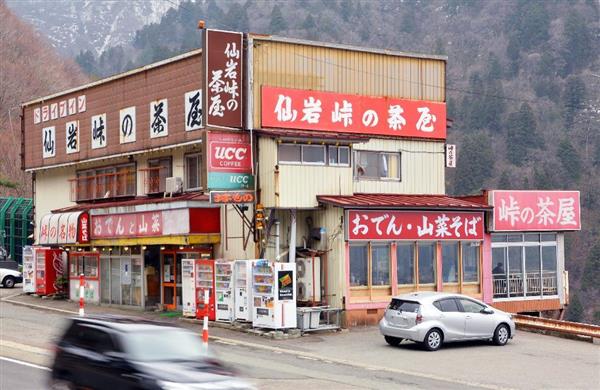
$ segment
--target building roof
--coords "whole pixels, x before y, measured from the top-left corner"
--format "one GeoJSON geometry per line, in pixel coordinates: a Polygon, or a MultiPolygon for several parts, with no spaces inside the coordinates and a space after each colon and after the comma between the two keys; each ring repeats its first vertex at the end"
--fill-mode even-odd
{"type": "Polygon", "coordinates": [[[368,141],[372,137],[366,134],[347,133],[329,132],[306,130],[284,129],[259,129],[253,130],[260,135],[293,139],[302,139],[309,138],[313,139],[326,140],[364,142],[368,141]]]}
{"type": "Polygon", "coordinates": [[[424,209],[422,208],[435,209],[470,210],[487,210],[493,207],[481,203],[443,195],[422,195],[390,194],[376,194],[358,193],[353,195],[325,195],[317,196],[317,202],[345,208],[392,208],[415,209],[424,209]]]}
{"type": "Polygon", "coordinates": [[[133,206],[147,204],[156,204],[186,201],[209,202],[209,196],[199,192],[187,192],[178,196],[154,198],[150,197],[137,197],[132,199],[122,200],[103,201],[87,203],[80,203],[76,205],[60,209],[52,210],[53,213],[58,213],[76,211],[84,211],[92,209],[98,209],[133,206]]]}

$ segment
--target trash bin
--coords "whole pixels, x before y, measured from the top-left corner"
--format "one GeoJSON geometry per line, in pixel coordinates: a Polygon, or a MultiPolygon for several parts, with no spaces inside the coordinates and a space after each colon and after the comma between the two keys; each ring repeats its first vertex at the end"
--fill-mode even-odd
{"type": "Polygon", "coordinates": [[[311,329],[315,329],[319,327],[320,321],[320,310],[311,310],[310,313],[310,327],[311,329]]]}

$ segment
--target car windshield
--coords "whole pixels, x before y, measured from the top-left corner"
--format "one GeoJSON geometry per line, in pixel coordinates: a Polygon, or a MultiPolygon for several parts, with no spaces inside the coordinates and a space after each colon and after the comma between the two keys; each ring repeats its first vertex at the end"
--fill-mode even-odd
{"type": "Polygon", "coordinates": [[[123,337],[123,342],[125,350],[132,360],[144,362],[169,361],[201,361],[209,356],[199,336],[183,329],[163,328],[159,328],[155,330],[148,330],[132,332],[123,337]]]}
{"type": "Polygon", "coordinates": [[[392,299],[392,300],[389,306],[389,309],[407,312],[418,312],[420,306],[418,302],[409,301],[398,299],[392,299]]]}

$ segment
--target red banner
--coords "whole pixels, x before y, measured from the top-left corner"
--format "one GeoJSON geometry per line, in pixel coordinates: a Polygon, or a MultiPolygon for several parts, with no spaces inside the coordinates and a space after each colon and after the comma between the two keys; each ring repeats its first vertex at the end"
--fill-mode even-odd
{"type": "Polygon", "coordinates": [[[249,135],[248,133],[233,133],[209,131],[207,134],[208,140],[207,140],[209,152],[209,170],[213,172],[252,173],[252,153],[249,135]]]}
{"type": "Polygon", "coordinates": [[[343,94],[317,91],[282,88],[263,86],[261,99],[262,105],[261,113],[262,127],[283,128],[354,133],[403,137],[446,139],[446,104],[437,102],[343,94]]]}
{"type": "Polygon", "coordinates": [[[347,239],[352,240],[475,240],[483,240],[484,224],[483,212],[404,211],[378,210],[363,211],[357,210],[349,210],[346,221],[347,239]]]}
{"type": "Polygon", "coordinates": [[[145,212],[128,214],[96,215],[92,216],[92,230],[94,239],[109,238],[123,238],[132,237],[159,236],[163,234],[163,218],[161,210],[153,212],[145,212]]]}
{"type": "Polygon", "coordinates": [[[494,206],[492,231],[568,231],[581,229],[580,210],[580,191],[490,191],[490,203],[494,206]]]}

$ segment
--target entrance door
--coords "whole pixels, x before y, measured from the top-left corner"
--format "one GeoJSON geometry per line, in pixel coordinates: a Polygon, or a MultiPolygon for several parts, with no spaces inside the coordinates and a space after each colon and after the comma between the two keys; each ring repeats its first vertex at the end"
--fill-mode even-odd
{"type": "Polygon", "coordinates": [[[171,252],[163,252],[161,260],[162,288],[162,292],[163,304],[167,310],[176,310],[177,306],[177,274],[175,253],[171,252]]]}

